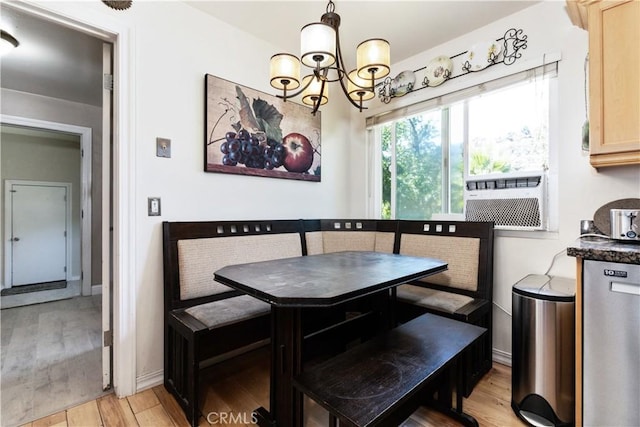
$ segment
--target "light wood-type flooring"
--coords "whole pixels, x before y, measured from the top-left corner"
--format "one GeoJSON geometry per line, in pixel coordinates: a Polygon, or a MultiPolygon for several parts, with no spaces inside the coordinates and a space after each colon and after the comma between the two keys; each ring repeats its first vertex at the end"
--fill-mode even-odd
{"type": "MultiPolygon", "coordinates": [[[[211,367],[204,375],[203,388],[205,395],[203,405],[204,416],[200,418],[200,426],[239,426],[251,424],[251,411],[260,406],[268,407],[269,397],[269,357],[265,347],[211,367]]],[[[24,425],[29,427],[50,426],[189,426],[174,398],[160,385],[120,400],[111,394],[24,425]]],[[[511,392],[511,372],[509,367],[494,363],[493,368],[476,387],[469,399],[464,399],[465,411],[474,416],[482,427],[525,426],[514,414],[510,406],[511,392]]],[[[401,425],[405,427],[443,427],[460,425],[441,414],[422,407],[401,425]]],[[[325,411],[307,399],[305,405],[305,425],[310,427],[327,426],[328,417],[325,411]]]]}

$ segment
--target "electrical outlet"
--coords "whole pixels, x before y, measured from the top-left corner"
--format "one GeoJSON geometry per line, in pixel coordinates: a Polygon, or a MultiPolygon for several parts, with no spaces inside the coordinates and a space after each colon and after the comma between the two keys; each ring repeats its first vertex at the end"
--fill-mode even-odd
{"type": "Polygon", "coordinates": [[[148,200],[148,216],[160,216],[161,214],[161,199],[158,197],[149,197],[148,200]]]}
{"type": "Polygon", "coordinates": [[[157,157],[160,157],[171,158],[171,140],[166,138],[162,138],[158,137],[157,139],[156,137],[156,153],[157,157]]]}

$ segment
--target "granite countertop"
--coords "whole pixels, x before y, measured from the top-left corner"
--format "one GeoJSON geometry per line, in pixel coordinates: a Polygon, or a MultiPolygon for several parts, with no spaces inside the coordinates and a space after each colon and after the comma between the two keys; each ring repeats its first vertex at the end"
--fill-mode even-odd
{"type": "Polygon", "coordinates": [[[640,264],[640,242],[629,243],[596,237],[583,237],[567,248],[567,255],[590,260],[613,262],[632,264],[640,264]]]}

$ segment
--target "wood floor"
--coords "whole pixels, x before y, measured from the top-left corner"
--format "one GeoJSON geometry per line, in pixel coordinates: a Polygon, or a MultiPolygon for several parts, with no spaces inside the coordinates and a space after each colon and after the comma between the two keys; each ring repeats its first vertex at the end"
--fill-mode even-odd
{"type": "MultiPolygon", "coordinates": [[[[251,411],[260,406],[269,406],[269,358],[266,349],[259,349],[211,367],[204,375],[203,384],[205,395],[203,405],[203,415],[200,419],[200,426],[206,427],[212,425],[237,426],[251,424],[251,411]]],[[[189,426],[181,410],[175,401],[161,385],[121,400],[111,394],[24,425],[29,427],[52,426],[189,426]]],[[[476,387],[469,399],[464,399],[465,411],[474,416],[482,427],[525,426],[514,414],[510,406],[511,392],[511,372],[509,367],[494,363],[493,368],[476,387]]],[[[403,423],[404,427],[436,427],[458,426],[459,424],[436,412],[423,408],[417,411],[403,423]]],[[[305,425],[310,427],[327,426],[327,413],[308,399],[305,403],[305,425]]]]}

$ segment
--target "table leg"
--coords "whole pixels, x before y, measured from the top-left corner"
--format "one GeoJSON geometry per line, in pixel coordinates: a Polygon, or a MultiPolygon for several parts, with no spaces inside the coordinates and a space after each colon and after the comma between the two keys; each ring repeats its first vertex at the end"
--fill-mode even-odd
{"type": "Polygon", "coordinates": [[[270,410],[268,416],[263,409],[256,411],[261,425],[284,427],[297,427],[303,424],[303,395],[293,387],[293,377],[302,372],[302,340],[301,313],[299,308],[292,308],[271,306],[271,349],[270,410]]]}

